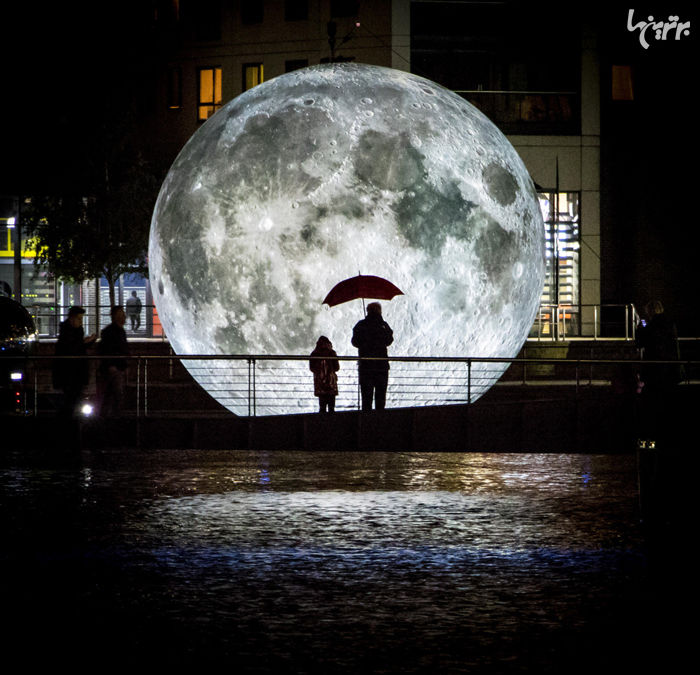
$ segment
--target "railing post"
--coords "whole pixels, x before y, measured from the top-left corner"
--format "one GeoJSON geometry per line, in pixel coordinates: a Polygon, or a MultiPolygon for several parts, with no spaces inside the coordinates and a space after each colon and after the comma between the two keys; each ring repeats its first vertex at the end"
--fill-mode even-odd
{"type": "Polygon", "coordinates": [[[566,337],[566,309],[558,305],[557,309],[558,331],[558,340],[565,339],[566,337]]]}
{"type": "Polygon", "coordinates": [[[627,303],[625,306],[625,341],[629,340],[629,306],[627,303]]]}
{"type": "Polygon", "coordinates": [[[551,336],[551,341],[556,342],[558,338],[558,306],[554,305],[550,305],[550,316],[551,326],[550,330],[551,336]],[[556,317],[554,316],[556,312],[556,317]]]}
{"type": "Polygon", "coordinates": [[[250,357],[247,361],[248,365],[248,417],[250,417],[252,408],[251,403],[251,361],[250,357]]]}
{"type": "Polygon", "coordinates": [[[38,416],[38,370],[36,360],[34,363],[34,417],[38,416]]]}
{"type": "Polygon", "coordinates": [[[140,384],[141,362],[141,356],[138,356],[136,362],[136,368],[137,370],[136,375],[137,379],[136,384],[137,384],[136,391],[136,418],[140,417],[140,384]]]}
{"type": "Polygon", "coordinates": [[[598,334],[598,305],[594,305],[594,340],[597,340],[598,334]]]}
{"type": "Polygon", "coordinates": [[[147,357],[144,361],[144,417],[148,417],[148,360],[147,357]]]}
{"type": "Polygon", "coordinates": [[[255,378],[255,359],[249,357],[248,362],[248,416],[256,416],[256,401],[255,378]]]}
{"type": "Polygon", "coordinates": [[[471,402],[471,372],[472,362],[470,357],[467,361],[467,375],[468,379],[467,383],[468,395],[468,404],[472,403],[471,402]]]}

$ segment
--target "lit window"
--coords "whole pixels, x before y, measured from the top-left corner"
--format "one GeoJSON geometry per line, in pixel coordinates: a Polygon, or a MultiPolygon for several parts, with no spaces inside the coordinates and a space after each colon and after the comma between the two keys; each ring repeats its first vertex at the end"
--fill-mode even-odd
{"type": "Polygon", "coordinates": [[[580,298],[579,278],[580,274],[580,192],[565,192],[541,191],[538,195],[545,228],[546,277],[541,302],[545,306],[556,306],[569,308],[566,314],[567,325],[566,329],[569,334],[574,334],[580,328],[578,319],[580,298]]]}
{"type": "Polygon", "coordinates": [[[632,73],[630,65],[612,65],[612,75],[611,79],[612,85],[612,100],[619,101],[630,101],[634,100],[633,91],[632,73]]]}
{"type": "Polygon", "coordinates": [[[578,287],[580,242],[579,209],[580,198],[578,193],[570,192],[539,192],[540,206],[545,226],[546,258],[547,267],[543,301],[554,304],[561,302],[569,304],[578,304],[579,291],[578,287]]]}
{"type": "Polygon", "coordinates": [[[198,121],[205,121],[215,113],[222,105],[222,69],[218,67],[200,69],[198,72],[199,85],[198,89],[199,93],[198,108],[198,121]]]}
{"type": "Polygon", "coordinates": [[[256,86],[264,81],[264,71],[262,63],[250,63],[248,64],[244,64],[243,69],[243,90],[246,91],[256,86]]]}

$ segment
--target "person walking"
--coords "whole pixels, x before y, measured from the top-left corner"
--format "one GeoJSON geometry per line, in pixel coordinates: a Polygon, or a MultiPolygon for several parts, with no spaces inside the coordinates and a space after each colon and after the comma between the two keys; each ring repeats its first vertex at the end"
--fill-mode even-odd
{"type": "Polygon", "coordinates": [[[134,289],[126,302],[126,313],[130,321],[132,331],[137,331],[140,327],[140,316],[142,308],[142,303],[134,289]]]}
{"type": "Polygon", "coordinates": [[[309,366],[314,375],[314,394],[319,398],[319,413],[334,412],[335,406],[335,399],[338,393],[337,378],[337,372],[339,368],[339,363],[331,342],[326,336],[319,336],[315,349],[311,353],[309,366]]]}
{"type": "Polygon", "coordinates": [[[371,410],[373,399],[376,410],[383,410],[385,406],[388,377],[390,367],[388,360],[362,360],[366,358],[379,359],[387,357],[387,347],[393,343],[393,332],[391,328],[382,318],[382,309],[380,303],[374,302],[367,305],[367,315],[355,325],[351,342],[357,348],[360,359],[358,368],[362,405],[362,410],[371,410]]]}
{"type": "Polygon", "coordinates": [[[98,372],[101,396],[100,409],[100,414],[105,417],[112,417],[121,415],[127,360],[129,350],[124,325],[126,321],[125,310],[120,306],[116,305],[111,308],[112,322],[102,330],[98,350],[102,358],[98,372]]]}

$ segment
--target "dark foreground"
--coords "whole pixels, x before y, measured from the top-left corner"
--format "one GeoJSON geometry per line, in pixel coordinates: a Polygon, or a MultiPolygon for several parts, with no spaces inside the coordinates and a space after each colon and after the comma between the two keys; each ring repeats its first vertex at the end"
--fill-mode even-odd
{"type": "Polygon", "coordinates": [[[621,673],[654,664],[669,673],[681,661],[690,629],[677,611],[690,600],[682,563],[688,558],[687,545],[661,523],[652,537],[640,520],[635,455],[208,451],[86,451],[58,461],[5,451],[0,468],[0,495],[3,516],[2,580],[5,663],[18,659],[26,671],[38,665],[93,672],[113,667],[204,668],[220,666],[244,673],[570,673],[615,668],[621,673]]]}

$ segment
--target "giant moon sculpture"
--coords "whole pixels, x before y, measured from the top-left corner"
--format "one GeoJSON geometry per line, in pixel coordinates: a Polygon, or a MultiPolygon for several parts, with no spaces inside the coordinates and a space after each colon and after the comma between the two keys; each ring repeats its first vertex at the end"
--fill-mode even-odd
{"type": "MultiPolygon", "coordinates": [[[[395,332],[390,356],[511,358],[517,354],[534,321],[544,280],[544,229],[534,185],[518,154],[496,126],[464,99],[427,79],[387,68],[356,64],[333,64],[294,71],[261,84],[226,104],[194,134],[176,159],[162,186],[153,215],[149,248],[150,272],[155,304],[167,335],[177,355],[308,356],[320,335],[328,335],[339,355],[357,355],[350,342],[353,325],[364,315],[360,300],[330,308],[321,302],[336,282],[359,273],[386,277],[405,293],[383,304],[384,316],[395,332]]],[[[226,360],[183,360],[197,381],[221,404],[238,415],[309,412],[317,408],[307,361],[282,359],[226,360]]],[[[392,362],[387,406],[405,406],[473,402],[500,377],[508,363],[473,362],[469,385],[465,362],[392,362]]],[[[338,409],[357,407],[356,365],[350,360],[340,362],[338,409]]]]}

